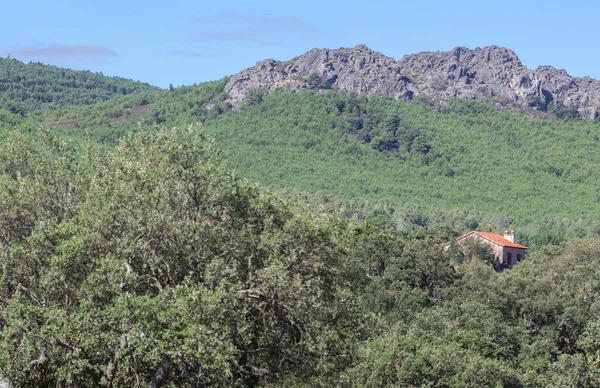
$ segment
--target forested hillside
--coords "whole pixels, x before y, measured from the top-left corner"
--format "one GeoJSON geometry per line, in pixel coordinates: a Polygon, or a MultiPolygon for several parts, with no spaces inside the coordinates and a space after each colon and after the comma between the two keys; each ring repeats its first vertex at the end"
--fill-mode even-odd
{"type": "Polygon", "coordinates": [[[149,124],[183,124],[207,121],[231,110],[231,105],[225,101],[226,95],[223,90],[227,77],[219,81],[209,82],[198,85],[187,86],[165,90],[155,90],[124,96],[116,96],[106,101],[90,105],[79,105],[63,107],[44,112],[39,116],[45,126],[49,126],[57,128],[86,129],[97,135],[97,139],[103,142],[116,140],[121,134],[130,132],[139,121],[149,124]]]}
{"type": "Polygon", "coordinates": [[[523,243],[539,246],[573,237],[600,235],[600,194],[595,184],[598,179],[598,124],[572,119],[552,121],[528,118],[514,113],[500,111],[485,105],[458,99],[437,107],[404,102],[382,97],[306,90],[268,93],[256,90],[245,106],[233,112],[223,89],[228,79],[170,90],[122,96],[89,106],[71,106],[45,113],[41,118],[60,132],[61,125],[69,130],[64,133],[73,138],[93,138],[105,144],[115,144],[121,136],[155,124],[178,125],[204,121],[207,133],[216,137],[221,147],[229,154],[230,164],[241,175],[296,198],[301,192],[310,203],[324,206],[331,211],[343,211],[356,219],[377,218],[380,224],[406,230],[422,226],[447,225],[460,232],[478,228],[496,231],[518,226],[523,243]]]}
{"type": "MultiPolygon", "coordinates": [[[[596,183],[600,178],[599,141],[600,125],[581,121],[547,121],[528,118],[514,113],[497,111],[484,105],[457,99],[437,109],[372,96],[365,97],[349,94],[303,91],[295,93],[280,92],[264,96],[263,103],[206,122],[206,131],[217,138],[220,144],[230,155],[232,165],[240,174],[268,186],[323,193],[348,199],[361,198],[373,202],[386,201],[398,210],[412,204],[428,212],[470,209],[483,213],[501,215],[518,224],[540,224],[550,219],[589,220],[600,211],[600,193],[596,183]]],[[[597,234],[597,219],[589,224],[588,234],[597,234]]],[[[495,225],[504,229],[510,225],[495,225]]]]}
{"type": "Polygon", "coordinates": [[[32,138],[16,132],[0,151],[0,371],[16,386],[270,386],[343,387],[418,386],[455,387],[473,386],[592,387],[600,385],[598,330],[600,247],[594,240],[576,240],[540,249],[512,270],[498,273],[475,256],[444,254],[442,244],[457,235],[446,229],[418,229],[410,233],[383,229],[369,221],[359,224],[338,216],[304,212],[226,170],[216,144],[196,126],[179,129],[156,128],[124,139],[114,151],[89,143],[85,148],[41,130],[32,138]]]}
{"type": "Polygon", "coordinates": [[[127,95],[159,89],[146,83],[137,82],[119,77],[109,77],[88,71],[76,71],[38,63],[32,63],[26,64],[14,59],[0,59],[0,106],[23,114],[28,111],[41,111],[63,106],[88,105],[108,100],[117,96],[127,95]]]}
{"type": "MultiPolygon", "coordinates": [[[[160,91],[128,80],[129,93],[94,94],[116,79],[65,70],[65,76],[91,76],[90,89],[76,82],[68,87],[50,66],[51,76],[34,78],[55,96],[73,96],[63,103],[42,100],[28,82],[13,81],[29,98],[3,93],[0,126],[0,377],[7,376],[14,386],[103,387],[120,386],[413,387],[599,387],[600,292],[600,124],[563,114],[560,120],[534,119],[458,98],[439,105],[398,101],[391,98],[320,90],[250,90],[244,104],[234,109],[225,90],[229,79],[160,91]],[[485,246],[444,250],[444,244],[472,228],[497,232],[515,227],[519,241],[530,246],[528,257],[510,270],[498,273],[485,246]]],[[[46,67],[2,61],[23,71],[46,67]]]]}

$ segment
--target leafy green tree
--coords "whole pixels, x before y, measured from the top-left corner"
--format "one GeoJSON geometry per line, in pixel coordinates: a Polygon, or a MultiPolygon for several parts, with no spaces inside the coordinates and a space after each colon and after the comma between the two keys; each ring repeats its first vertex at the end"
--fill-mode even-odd
{"type": "Polygon", "coordinates": [[[259,105],[259,104],[263,102],[263,99],[267,91],[261,88],[254,88],[247,91],[246,101],[246,105],[250,107],[259,105]]]}
{"type": "Polygon", "coordinates": [[[295,214],[274,198],[261,193],[254,185],[238,180],[224,169],[214,143],[196,127],[182,130],[156,130],[125,139],[114,153],[89,145],[85,153],[78,155],[69,143],[42,133],[38,143],[17,135],[2,151],[0,238],[3,244],[0,254],[0,374],[9,375],[14,385],[115,386],[211,385],[219,386],[267,384],[283,377],[327,385],[353,358],[360,318],[345,265],[346,247],[351,234],[346,222],[334,217],[295,214]]]}
{"type": "Polygon", "coordinates": [[[557,103],[559,104],[553,104],[550,106],[551,110],[555,113],[557,118],[561,120],[567,121],[579,118],[579,114],[576,108],[577,107],[563,105],[565,104],[557,103]]]}
{"type": "Polygon", "coordinates": [[[309,88],[314,90],[323,89],[327,89],[331,88],[331,86],[328,81],[326,74],[320,75],[318,73],[314,72],[309,75],[307,79],[308,84],[309,88]]]}
{"type": "Polygon", "coordinates": [[[462,242],[459,244],[453,243],[449,250],[450,255],[453,259],[461,263],[472,260],[480,260],[498,270],[501,268],[500,264],[494,255],[492,247],[488,244],[477,239],[472,238],[462,242]]]}

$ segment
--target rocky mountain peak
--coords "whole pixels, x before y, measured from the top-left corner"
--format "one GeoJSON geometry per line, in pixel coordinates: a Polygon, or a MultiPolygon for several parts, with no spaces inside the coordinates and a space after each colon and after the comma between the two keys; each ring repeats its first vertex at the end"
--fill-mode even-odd
{"type": "Polygon", "coordinates": [[[359,44],[355,46],[354,49],[357,50],[368,51],[372,51],[364,44],[359,44]]]}
{"type": "Polygon", "coordinates": [[[241,104],[251,89],[271,90],[282,87],[292,90],[307,88],[352,91],[362,94],[374,94],[408,100],[421,96],[436,101],[454,97],[488,101],[492,98],[500,99],[520,108],[545,110],[549,103],[560,104],[576,109],[581,116],[587,119],[596,119],[600,110],[600,81],[589,78],[570,77],[565,71],[546,66],[533,70],[524,67],[515,52],[507,48],[493,45],[474,49],[458,46],[447,52],[428,52],[406,55],[399,61],[372,50],[362,43],[352,48],[326,49],[313,49],[289,61],[278,61],[267,59],[231,77],[226,87],[234,106],[241,104]]]}
{"type": "Polygon", "coordinates": [[[514,51],[506,48],[492,45],[483,48],[484,54],[487,62],[494,65],[503,65],[509,63],[513,64],[517,66],[522,66],[522,65],[518,57],[514,51]]]}

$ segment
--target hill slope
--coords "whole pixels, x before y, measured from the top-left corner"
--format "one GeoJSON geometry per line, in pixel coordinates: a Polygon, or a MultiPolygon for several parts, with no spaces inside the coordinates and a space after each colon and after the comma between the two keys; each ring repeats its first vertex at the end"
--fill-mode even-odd
{"type": "MultiPolygon", "coordinates": [[[[552,217],[596,217],[600,210],[600,124],[578,120],[553,122],[530,118],[463,99],[452,99],[436,109],[383,97],[309,90],[251,93],[249,102],[230,113],[223,81],[151,94],[147,117],[139,122],[110,116],[146,94],[107,100],[84,108],[74,105],[66,112],[97,119],[104,115],[113,119],[83,131],[39,127],[39,117],[0,108],[0,141],[10,138],[0,149],[0,384],[19,386],[178,386],[359,387],[406,386],[600,387],[600,293],[600,217],[589,240],[575,240],[538,249],[512,270],[497,273],[481,259],[486,252],[443,251],[443,243],[456,237],[450,230],[421,228],[408,232],[385,229],[371,219],[359,224],[321,211],[315,215],[288,204],[228,171],[217,145],[196,125],[176,127],[172,124],[205,121],[205,129],[216,136],[243,177],[254,177],[265,185],[361,197],[399,205],[414,204],[429,208],[472,208],[514,215],[518,222],[541,222],[552,217]],[[113,149],[89,143],[91,137],[108,143],[137,130],[113,149]],[[74,137],[72,142],[53,136],[59,133],[74,137]]],[[[317,75],[308,80],[320,88],[325,81],[317,75]]]]}
{"type": "Polygon", "coordinates": [[[545,217],[561,217],[576,219],[600,213],[600,156],[599,149],[600,125],[583,122],[553,122],[525,117],[512,112],[497,111],[484,105],[456,99],[448,107],[438,110],[373,96],[365,99],[351,94],[305,91],[290,93],[281,91],[267,95],[262,104],[206,122],[206,131],[216,137],[223,149],[229,152],[234,167],[244,176],[266,185],[339,195],[349,198],[359,197],[373,201],[386,200],[398,206],[411,204],[430,209],[436,207],[443,209],[469,208],[491,213],[506,213],[522,222],[539,222],[545,217]],[[380,144],[396,144],[396,148],[380,149],[380,144]],[[370,138],[370,143],[361,144],[361,139],[370,138]]]}
{"type": "Polygon", "coordinates": [[[111,99],[115,97],[159,89],[148,84],[134,81],[119,77],[108,77],[101,74],[88,71],[76,71],[38,63],[32,63],[26,64],[14,59],[0,59],[0,107],[10,106],[13,110],[16,109],[32,111],[47,110],[59,106],[67,106],[88,105],[111,99]]]}
{"type": "Polygon", "coordinates": [[[194,387],[405,387],[600,387],[598,363],[600,244],[596,241],[576,241],[538,251],[512,269],[499,274],[474,256],[443,251],[442,243],[453,235],[441,229],[400,233],[323,214],[316,215],[299,211],[247,182],[241,181],[223,167],[216,145],[194,126],[182,129],[165,128],[129,137],[113,153],[91,145],[80,150],[43,132],[34,140],[15,135],[0,152],[0,382],[17,387],[88,387],[109,386],[194,387]]]}
{"type": "Polygon", "coordinates": [[[533,70],[523,66],[515,53],[509,49],[491,46],[472,50],[459,46],[448,52],[425,52],[405,56],[399,61],[371,50],[366,45],[359,45],[353,48],[327,49],[314,49],[289,61],[281,62],[269,59],[258,62],[254,67],[233,75],[225,89],[231,95],[233,104],[237,105],[246,99],[249,90],[257,88],[271,90],[280,87],[296,90],[300,88],[327,89],[353,91],[362,94],[373,94],[407,100],[424,98],[438,100],[459,97],[472,100],[495,99],[503,104],[530,114],[535,110],[558,109],[558,115],[577,115],[590,120],[597,118],[600,108],[600,82],[587,77],[581,78],[569,76],[565,71],[546,66],[533,70]]]}
{"type": "MultiPolygon", "coordinates": [[[[435,109],[394,99],[340,91],[325,93],[303,89],[299,82],[297,92],[250,93],[251,98],[231,113],[227,100],[237,95],[225,93],[237,76],[217,82],[116,98],[84,107],[76,105],[42,115],[47,118],[56,115],[58,122],[69,123],[69,135],[83,137],[76,128],[87,128],[86,134],[103,142],[116,143],[119,137],[138,130],[137,122],[142,122],[142,128],[153,129],[153,124],[184,125],[196,121],[204,122],[206,131],[218,139],[222,148],[229,153],[232,165],[244,176],[265,185],[289,190],[338,196],[350,201],[359,198],[374,203],[385,201],[398,212],[413,205],[428,211],[450,212],[456,209],[470,209],[486,215],[498,215],[502,220],[492,225],[539,224],[558,217],[573,223],[580,219],[592,220],[600,210],[598,143],[600,128],[598,124],[580,121],[547,121],[528,118],[514,113],[498,111],[482,104],[461,99],[449,99],[435,109]],[[131,114],[138,108],[145,108],[145,117],[131,114]],[[141,106],[141,98],[149,95],[149,105],[141,106]]],[[[584,235],[595,235],[594,220],[586,223],[584,235]]],[[[323,87],[323,78],[310,76],[308,81],[323,87]]],[[[476,223],[468,222],[468,228],[476,227],[476,223]]]]}

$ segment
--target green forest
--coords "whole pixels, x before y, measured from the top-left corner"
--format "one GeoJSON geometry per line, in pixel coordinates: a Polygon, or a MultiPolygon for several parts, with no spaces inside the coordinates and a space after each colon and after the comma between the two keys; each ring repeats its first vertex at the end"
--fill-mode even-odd
{"type": "Polygon", "coordinates": [[[13,74],[7,90],[23,89],[19,98],[2,91],[0,117],[0,373],[16,387],[178,386],[353,387],[593,387],[600,386],[600,251],[599,124],[566,117],[543,121],[461,99],[433,106],[378,97],[310,90],[264,92],[254,90],[244,107],[233,109],[224,90],[226,80],[165,90],[90,73],[88,85],[64,82],[86,75],[43,65],[1,60],[0,71],[13,74]],[[512,269],[500,271],[487,259],[484,246],[467,251],[445,250],[443,244],[472,229],[497,232],[515,228],[519,242],[530,246],[527,258],[512,269]],[[18,79],[20,71],[41,86],[47,80],[46,100],[18,79]],[[126,93],[106,89],[121,84],[126,93]]]}
{"type": "Polygon", "coordinates": [[[14,59],[0,59],[0,106],[22,114],[29,111],[50,110],[63,106],[90,105],[98,102],[105,101],[120,95],[129,95],[158,89],[147,84],[118,77],[106,77],[101,74],[88,71],[78,71],[37,63],[26,64],[14,59]]]}

